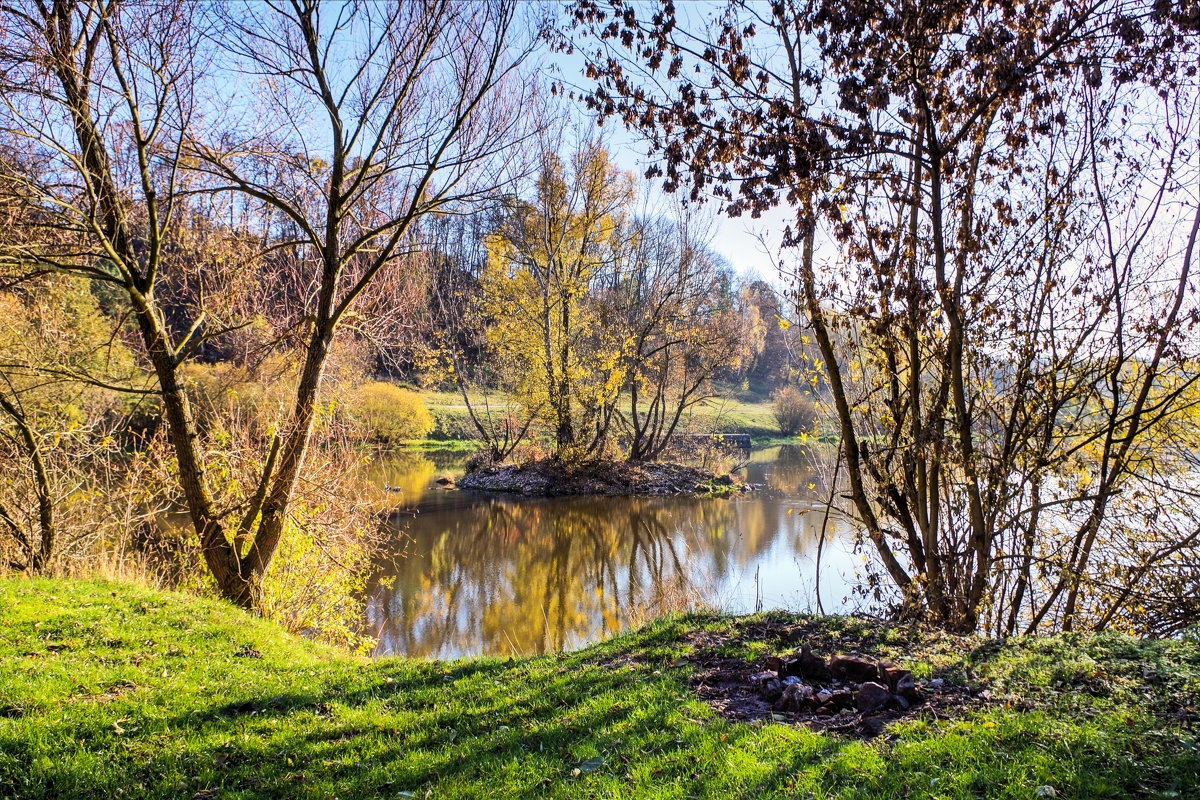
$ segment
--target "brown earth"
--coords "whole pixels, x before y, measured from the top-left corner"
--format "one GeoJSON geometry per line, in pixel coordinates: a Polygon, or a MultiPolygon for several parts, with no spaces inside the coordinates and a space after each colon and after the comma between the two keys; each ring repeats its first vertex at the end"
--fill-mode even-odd
{"type": "MultiPolygon", "coordinates": [[[[686,637],[694,648],[686,658],[693,668],[689,682],[696,695],[726,718],[741,721],[765,721],[804,726],[815,731],[825,731],[858,738],[871,738],[883,734],[890,723],[906,719],[955,719],[987,704],[991,699],[983,684],[965,685],[937,677],[915,682],[915,692],[903,703],[894,697],[885,707],[862,712],[854,705],[861,687],[868,688],[868,683],[853,680],[850,676],[807,678],[795,687],[810,686],[814,693],[823,690],[839,695],[849,695],[841,708],[834,709],[829,705],[799,709],[785,697],[773,701],[763,688],[764,677],[772,673],[783,674],[787,669],[779,671],[780,662],[796,662],[806,643],[827,665],[834,661],[830,656],[850,654],[852,662],[880,662],[872,642],[853,636],[839,642],[817,626],[761,621],[732,636],[697,630],[686,637]],[[743,640],[780,641],[780,651],[753,661],[721,654],[722,650],[743,640]]],[[[902,659],[892,669],[904,668],[902,659]]]]}

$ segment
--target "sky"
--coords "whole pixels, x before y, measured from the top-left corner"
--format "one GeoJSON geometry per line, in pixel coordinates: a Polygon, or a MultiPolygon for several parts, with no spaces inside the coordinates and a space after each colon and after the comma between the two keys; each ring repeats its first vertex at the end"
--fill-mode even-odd
{"type": "MultiPolygon", "coordinates": [[[[794,213],[788,206],[773,208],[756,220],[749,217],[730,218],[722,214],[715,215],[710,246],[724,257],[735,271],[743,276],[760,278],[780,288],[785,288],[786,282],[778,273],[774,265],[779,259],[779,245],[783,229],[794,213]],[[774,252],[769,254],[764,247],[764,243],[774,252]]],[[[603,128],[612,139],[611,151],[616,162],[623,168],[641,176],[650,164],[643,145],[616,120],[609,120],[603,128]]],[[[658,191],[657,195],[666,203],[671,200],[658,191]]],[[[655,195],[654,187],[650,187],[652,199],[655,195]]]]}
{"type": "MultiPolygon", "coordinates": [[[[738,274],[762,279],[781,289],[787,287],[788,281],[779,275],[773,263],[778,260],[778,245],[784,227],[793,214],[788,207],[778,207],[758,218],[732,218],[716,214],[710,246],[723,256],[738,274]],[[765,251],[760,236],[774,251],[774,259],[765,251]]],[[[602,126],[610,151],[617,164],[641,177],[650,163],[644,144],[617,119],[610,119],[602,126]]],[[[580,54],[543,53],[542,58],[547,72],[570,87],[587,90],[590,83],[583,74],[584,62],[580,54]]],[[[596,124],[580,102],[573,111],[582,122],[596,124]]],[[[658,197],[668,207],[674,200],[651,188],[651,203],[658,197]]],[[[720,4],[698,3],[690,9],[718,8],[720,4]]]]}

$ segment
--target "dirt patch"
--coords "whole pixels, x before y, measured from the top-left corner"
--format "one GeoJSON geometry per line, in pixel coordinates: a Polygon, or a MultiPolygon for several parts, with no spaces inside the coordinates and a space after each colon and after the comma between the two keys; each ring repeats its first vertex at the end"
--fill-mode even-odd
{"type": "Polygon", "coordinates": [[[743,721],[765,720],[860,738],[870,738],[883,734],[890,723],[906,719],[955,719],[987,704],[990,699],[984,686],[955,684],[935,675],[928,680],[916,681],[901,661],[880,660],[868,640],[848,641],[806,625],[757,623],[725,637],[710,631],[690,633],[686,638],[694,647],[687,660],[694,668],[689,682],[698,697],[727,719],[743,721]],[[746,634],[759,641],[798,645],[753,662],[716,652],[727,645],[739,643],[746,634]]]}
{"type": "Polygon", "coordinates": [[[697,468],[678,464],[662,463],[633,464],[623,461],[599,461],[570,464],[544,459],[520,465],[499,465],[483,467],[466,475],[457,482],[458,488],[539,496],[588,495],[670,495],[677,494],[724,495],[741,492],[750,488],[737,483],[730,475],[721,475],[697,468]]]}

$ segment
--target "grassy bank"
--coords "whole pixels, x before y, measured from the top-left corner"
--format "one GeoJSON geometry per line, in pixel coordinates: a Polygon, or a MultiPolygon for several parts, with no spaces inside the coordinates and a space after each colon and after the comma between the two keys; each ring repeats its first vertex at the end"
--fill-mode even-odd
{"type": "Polygon", "coordinates": [[[452,438],[450,439],[430,439],[408,440],[400,442],[397,446],[407,450],[459,451],[465,453],[473,452],[479,448],[479,441],[466,438],[452,438]]]}
{"type": "MultiPolygon", "coordinates": [[[[709,398],[693,407],[685,418],[684,423],[688,428],[699,431],[721,433],[749,433],[756,444],[763,445],[798,441],[795,437],[781,436],[774,416],[772,403],[768,400],[729,398],[709,398]]],[[[425,446],[432,447],[434,442],[464,442],[473,440],[476,434],[461,395],[454,392],[418,390],[435,421],[434,437],[425,446]]],[[[491,397],[492,410],[508,408],[501,397],[491,397]]],[[[482,407],[483,395],[473,394],[470,399],[476,407],[482,407]]],[[[410,441],[406,446],[421,445],[410,441]]]]}
{"type": "Polygon", "coordinates": [[[1147,643],[1116,635],[1025,640],[1004,645],[882,629],[846,620],[806,621],[807,631],[902,661],[919,675],[986,687],[982,705],[944,719],[916,715],[865,741],[770,722],[744,723],[726,720],[697,698],[690,683],[701,654],[757,660],[787,644],[771,638],[782,617],[691,617],[665,621],[580,652],[519,660],[480,659],[451,663],[355,659],[300,641],[222,604],[106,583],[0,580],[0,797],[305,797],[458,798],[1003,797],[1189,797],[1200,789],[1200,755],[1193,726],[1200,687],[1200,645],[1193,641],[1147,643]]]}

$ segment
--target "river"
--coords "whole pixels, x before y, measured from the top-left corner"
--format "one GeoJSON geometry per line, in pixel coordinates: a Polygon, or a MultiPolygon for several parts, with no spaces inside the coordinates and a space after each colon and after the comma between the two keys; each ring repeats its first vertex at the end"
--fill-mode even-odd
{"type": "MultiPolygon", "coordinates": [[[[448,659],[477,655],[528,655],[578,647],[665,612],[704,606],[735,613],[767,609],[816,610],[816,560],[828,493],[821,469],[802,447],[784,446],[754,450],[740,477],[763,488],[736,498],[654,497],[590,497],[534,498],[499,496],[443,488],[434,482],[442,475],[462,475],[464,457],[460,452],[396,453],[375,464],[371,480],[390,487],[407,512],[389,517],[395,548],[369,591],[368,628],[379,641],[374,653],[448,659]]],[[[845,612],[867,605],[855,590],[863,558],[855,549],[849,526],[835,514],[828,520],[821,561],[820,594],[825,613],[845,612]]]]}

